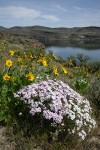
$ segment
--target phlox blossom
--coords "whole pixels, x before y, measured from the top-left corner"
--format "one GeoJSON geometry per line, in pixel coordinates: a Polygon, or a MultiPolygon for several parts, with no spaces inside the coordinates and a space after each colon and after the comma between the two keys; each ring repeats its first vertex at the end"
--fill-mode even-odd
{"type": "Polygon", "coordinates": [[[75,134],[75,133],[83,140],[84,140],[87,134],[87,129],[88,131],[89,132],[96,124],[95,120],[91,117],[92,109],[91,109],[89,101],[83,97],[78,93],[71,88],[70,88],[68,84],[66,84],[59,80],[49,80],[45,81],[41,81],[38,83],[34,83],[22,88],[18,92],[14,93],[14,95],[17,99],[17,97],[26,104],[30,107],[30,109],[29,113],[33,116],[36,114],[38,114],[42,115],[42,117],[50,122],[51,128],[54,124],[54,127],[58,127],[56,126],[60,125],[60,131],[65,131],[65,128],[69,134],[75,134]],[[69,125],[72,124],[73,124],[73,126],[69,125]]]}

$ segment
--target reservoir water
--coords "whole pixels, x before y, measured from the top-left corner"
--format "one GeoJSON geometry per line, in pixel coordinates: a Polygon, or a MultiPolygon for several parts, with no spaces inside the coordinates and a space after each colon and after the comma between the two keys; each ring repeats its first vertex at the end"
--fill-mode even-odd
{"type": "Polygon", "coordinates": [[[98,49],[87,49],[83,48],[69,47],[60,47],[54,46],[50,46],[46,48],[47,53],[50,49],[56,56],[60,56],[65,59],[72,55],[75,56],[77,56],[77,54],[82,53],[82,54],[87,55],[89,56],[91,61],[93,60],[94,61],[100,61],[100,48],[98,49]]]}

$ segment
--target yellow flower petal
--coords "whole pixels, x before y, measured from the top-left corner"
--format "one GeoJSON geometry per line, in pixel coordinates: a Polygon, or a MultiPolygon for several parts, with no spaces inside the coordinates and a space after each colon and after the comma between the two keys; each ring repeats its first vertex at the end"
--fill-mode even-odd
{"type": "Polygon", "coordinates": [[[35,77],[30,71],[26,76],[26,77],[29,81],[33,81],[35,77]]]}
{"type": "Polygon", "coordinates": [[[6,73],[3,77],[3,80],[9,80],[10,78],[11,77],[7,74],[6,73]]]}
{"type": "Polygon", "coordinates": [[[6,60],[6,66],[11,67],[13,63],[11,60],[6,60]]]}

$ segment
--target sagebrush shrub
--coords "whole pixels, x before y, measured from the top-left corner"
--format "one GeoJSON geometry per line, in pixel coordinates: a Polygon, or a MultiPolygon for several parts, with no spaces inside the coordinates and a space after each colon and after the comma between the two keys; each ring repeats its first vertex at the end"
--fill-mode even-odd
{"type": "Polygon", "coordinates": [[[91,83],[90,82],[90,86],[87,92],[87,97],[92,103],[96,108],[98,110],[100,110],[100,81],[99,77],[94,79],[93,79],[91,83]]]}

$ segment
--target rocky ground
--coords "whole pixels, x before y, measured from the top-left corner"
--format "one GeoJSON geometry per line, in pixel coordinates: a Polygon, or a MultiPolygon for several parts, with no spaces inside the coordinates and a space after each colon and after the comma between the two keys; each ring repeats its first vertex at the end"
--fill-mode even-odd
{"type": "Polygon", "coordinates": [[[11,141],[8,141],[8,137],[6,135],[6,127],[2,126],[0,126],[0,150],[9,150],[7,149],[12,150],[14,150],[14,146],[9,142],[11,141]]]}
{"type": "MultiPolygon", "coordinates": [[[[73,150],[100,150],[100,129],[99,127],[95,129],[92,134],[88,136],[86,140],[78,147],[75,149],[73,150]]],[[[0,150],[28,150],[28,149],[18,148],[18,142],[16,146],[16,143],[12,140],[10,140],[10,138],[6,133],[6,127],[1,125],[0,128],[0,150]]],[[[40,149],[37,148],[33,149],[35,148],[31,149],[33,148],[29,149],[29,150],[45,150],[41,148],[42,149],[38,148],[40,149]]]]}

